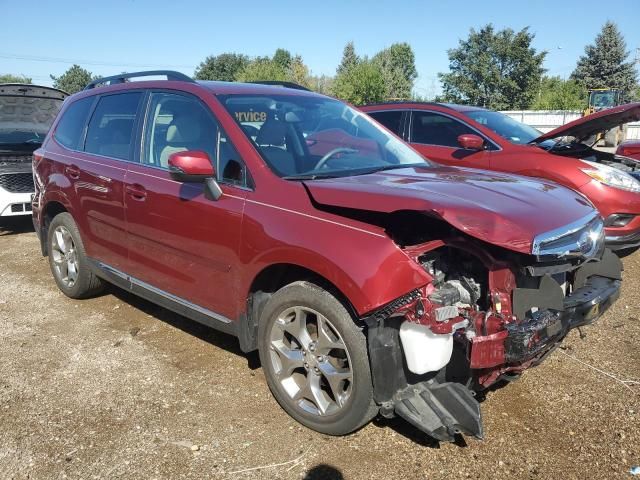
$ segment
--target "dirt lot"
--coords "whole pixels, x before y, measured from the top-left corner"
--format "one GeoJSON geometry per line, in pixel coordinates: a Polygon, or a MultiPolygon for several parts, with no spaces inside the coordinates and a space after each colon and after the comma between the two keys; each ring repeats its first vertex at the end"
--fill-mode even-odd
{"type": "Polygon", "coordinates": [[[376,421],[346,438],[332,438],[307,430],[288,417],[272,399],[255,356],[245,357],[232,337],[209,330],[114,288],[100,298],[84,301],[70,301],[58,291],[50,275],[46,259],[39,255],[37,240],[27,220],[0,226],[0,478],[160,478],[315,478],[319,479],[402,478],[445,479],[455,478],[596,479],[630,478],[629,467],[640,464],[640,384],[623,384],[579,362],[594,365],[622,379],[640,380],[640,254],[625,258],[625,280],[621,300],[594,326],[585,328],[585,340],[575,332],[543,365],[527,373],[521,380],[489,394],[483,405],[486,440],[436,445],[401,422],[376,421]]]}

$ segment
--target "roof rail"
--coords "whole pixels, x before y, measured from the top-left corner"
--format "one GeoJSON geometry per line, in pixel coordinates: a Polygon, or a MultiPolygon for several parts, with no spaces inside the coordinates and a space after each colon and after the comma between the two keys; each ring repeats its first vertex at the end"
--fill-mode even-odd
{"type": "Polygon", "coordinates": [[[301,85],[294,83],[295,82],[281,81],[261,80],[259,81],[253,81],[248,83],[258,84],[278,86],[294,89],[307,91],[311,91],[311,90],[301,85]]]}
{"type": "Polygon", "coordinates": [[[103,84],[109,85],[125,83],[126,79],[133,78],[151,76],[166,76],[168,81],[170,80],[177,81],[184,81],[194,83],[195,81],[190,77],[180,72],[167,70],[156,70],[154,71],[147,71],[124,73],[118,75],[99,78],[89,83],[84,89],[85,90],[91,89],[103,84]]]}

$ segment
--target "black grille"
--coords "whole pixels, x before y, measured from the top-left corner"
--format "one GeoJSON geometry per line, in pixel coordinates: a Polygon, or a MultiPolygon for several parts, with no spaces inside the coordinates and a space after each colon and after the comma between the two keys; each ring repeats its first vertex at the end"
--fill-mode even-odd
{"type": "Polygon", "coordinates": [[[15,173],[13,174],[6,174],[0,175],[0,187],[12,193],[28,193],[34,191],[33,177],[32,173],[15,173]]]}

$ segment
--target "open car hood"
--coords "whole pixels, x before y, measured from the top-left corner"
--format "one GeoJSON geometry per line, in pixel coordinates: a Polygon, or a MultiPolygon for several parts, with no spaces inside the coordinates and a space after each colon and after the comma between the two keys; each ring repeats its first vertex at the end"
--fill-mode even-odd
{"type": "Polygon", "coordinates": [[[591,136],[618,126],[622,124],[640,120],[640,103],[631,103],[600,111],[584,117],[575,120],[550,131],[536,138],[530,143],[539,143],[545,140],[553,139],[559,137],[569,136],[574,137],[579,140],[583,140],[591,136]]]}
{"type": "Polygon", "coordinates": [[[585,198],[573,191],[555,184],[531,178],[486,171],[438,166],[429,168],[411,167],[357,176],[313,180],[304,182],[314,201],[321,205],[340,208],[388,213],[405,210],[419,211],[442,219],[462,232],[489,243],[521,253],[531,254],[534,237],[569,224],[594,213],[594,208],[585,198]]]}
{"type": "Polygon", "coordinates": [[[55,88],[24,84],[0,84],[0,130],[28,130],[40,133],[46,133],[56,116],[68,94],[55,88]]]}

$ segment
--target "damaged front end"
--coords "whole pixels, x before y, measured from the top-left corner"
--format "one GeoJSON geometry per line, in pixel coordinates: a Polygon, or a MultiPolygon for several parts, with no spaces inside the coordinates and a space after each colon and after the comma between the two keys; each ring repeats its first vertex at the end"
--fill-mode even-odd
{"type": "Polygon", "coordinates": [[[480,406],[476,394],[503,380],[511,380],[526,369],[539,364],[563,339],[571,329],[594,322],[619,296],[622,265],[619,258],[604,248],[603,224],[599,216],[592,217],[535,238],[530,255],[513,252],[478,241],[461,234],[444,239],[403,246],[404,251],[431,276],[432,282],[401,297],[365,317],[375,397],[383,417],[400,416],[437,440],[452,441],[459,433],[483,438],[480,406]]]}

